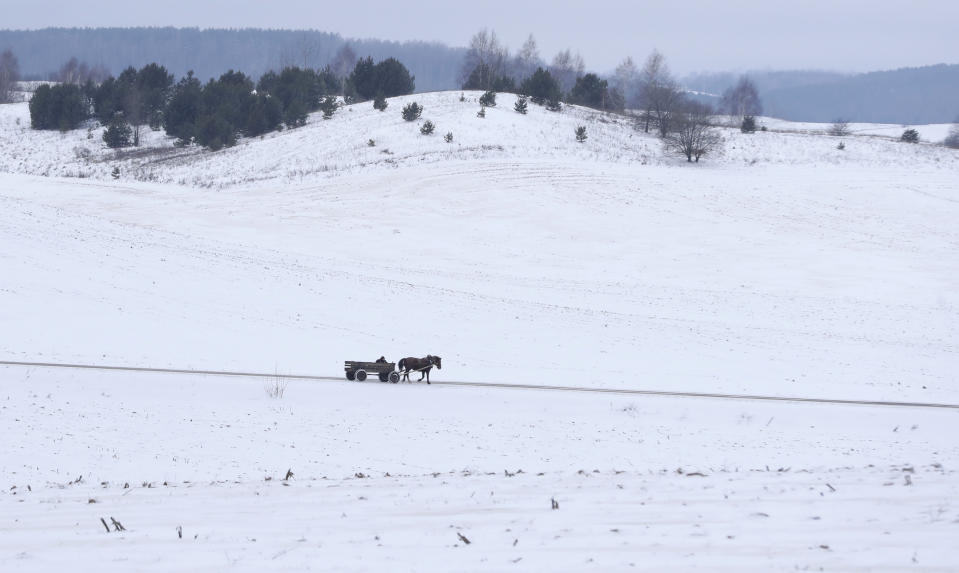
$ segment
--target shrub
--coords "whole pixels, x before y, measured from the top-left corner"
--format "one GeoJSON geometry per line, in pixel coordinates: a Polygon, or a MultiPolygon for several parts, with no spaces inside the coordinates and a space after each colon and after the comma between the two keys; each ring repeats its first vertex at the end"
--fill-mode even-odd
{"type": "Polygon", "coordinates": [[[558,112],[562,111],[562,105],[558,98],[552,98],[546,101],[546,110],[554,112],[558,112]]]}
{"type": "Polygon", "coordinates": [[[430,120],[426,120],[422,125],[420,129],[421,134],[426,135],[431,135],[435,129],[435,125],[430,120]]]}
{"type": "Polygon", "coordinates": [[[576,141],[581,143],[586,141],[587,137],[587,132],[586,126],[579,126],[575,129],[576,141]]]}
{"type": "Polygon", "coordinates": [[[840,150],[844,150],[845,149],[845,145],[844,142],[840,141],[841,142],[837,145],[836,149],[840,150]]]}
{"type": "Polygon", "coordinates": [[[528,110],[527,96],[520,96],[514,105],[514,110],[519,113],[525,115],[528,110]]]}
{"type": "Polygon", "coordinates": [[[496,107],[496,91],[486,91],[479,99],[479,103],[483,106],[488,107],[496,107]]]}
{"type": "Polygon", "coordinates": [[[374,139],[369,139],[367,143],[368,146],[371,147],[375,147],[376,144],[374,139]]]}
{"type": "Polygon", "coordinates": [[[452,143],[453,139],[453,135],[452,132],[448,132],[444,137],[444,141],[448,143],[452,143]]]}
{"type": "Polygon", "coordinates": [[[943,143],[945,146],[954,149],[959,149],[959,123],[951,128],[950,132],[944,140],[943,143]]]}
{"type": "Polygon", "coordinates": [[[374,109],[381,111],[381,112],[386,110],[388,106],[388,102],[386,100],[385,96],[381,93],[379,93],[374,100],[373,105],[374,109]]]}
{"type": "Polygon", "coordinates": [[[461,95],[459,99],[460,102],[464,102],[466,101],[465,94],[461,92],[461,95]]]}
{"type": "Polygon", "coordinates": [[[747,115],[743,119],[741,126],[741,133],[755,133],[756,129],[756,122],[754,116],[747,115]]]}
{"type": "Polygon", "coordinates": [[[919,143],[919,134],[917,130],[913,129],[906,129],[902,134],[900,138],[901,142],[912,143],[919,143]]]}
{"type": "Polygon", "coordinates": [[[414,121],[420,118],[424,109],[424,108],[417,103],[413,102],[404,106],[402,112],[402,116],[404,120],[409,121],[414,121]]]}
{"type": "Polygon", "coordinates": [[[846,136],[850,135],[851,131],[849,125],[847,121],[843,119],[837,119],[829,128],[827,131],[828,134],[834,136],[846,136]]]}

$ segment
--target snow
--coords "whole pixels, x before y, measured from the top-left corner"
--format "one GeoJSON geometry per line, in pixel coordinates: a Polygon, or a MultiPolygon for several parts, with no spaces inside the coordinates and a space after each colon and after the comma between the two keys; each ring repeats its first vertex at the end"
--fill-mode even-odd
{"type": "MultiPolygon", "coordinates": [[[[26,103],[0,107],[0,360],[60,362],[340,375],[343,361],[439,354],[445,360],[433,379],[957,404],[959,317],[959,154],[941,147],[878,137],[888,126],[855,126],[844,150],[809,126],[783,126],[750,136],[726,129],[724,153],[694,165],[663,155],[658,141],[623,119],[573,107],[555,115],[535,105],[522,117],[507,94],[481,120],[475,92],[395,97],[383,114],[362,103],[218,153],[176,147],[160,133],[147,133],[143,150],[118,155],[104,148],[98,127],[63,134],[31,131],[26,103]],[[430,138],[399,117],[404,103],[416,100],[438,127],[430,138]],[[589,140],[575,143],[575,126],[587,125],[589,140]]],[[[773,403],[407,384],[291,381],[280,399],[266,392],[278,380],[0,366],[0,570],[417,570],[726,570],[955,568],[957,410],[773,403]],[[98,519],[113,516],[128,530],[107,533],[98,519]]]]}

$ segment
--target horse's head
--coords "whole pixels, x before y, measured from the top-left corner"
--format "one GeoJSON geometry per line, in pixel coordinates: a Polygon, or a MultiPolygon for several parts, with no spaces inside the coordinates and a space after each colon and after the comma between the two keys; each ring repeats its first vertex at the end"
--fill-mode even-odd
{"type": "Polygon", "coordinates": [[[435,365],[438,369],[442,369],[441,362],[441,358],[442,357],[429,355],[428,358],[430,364],[435,365]]]}

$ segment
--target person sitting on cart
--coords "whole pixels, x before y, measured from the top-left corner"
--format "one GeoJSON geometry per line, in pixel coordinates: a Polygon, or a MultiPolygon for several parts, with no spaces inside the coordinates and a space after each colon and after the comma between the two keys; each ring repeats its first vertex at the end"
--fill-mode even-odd
{"type": "Polygon", "coordinates": [[[382,356],[374,362],[378,363],[387,363],[387,361],[384,356],[382,356]]]}

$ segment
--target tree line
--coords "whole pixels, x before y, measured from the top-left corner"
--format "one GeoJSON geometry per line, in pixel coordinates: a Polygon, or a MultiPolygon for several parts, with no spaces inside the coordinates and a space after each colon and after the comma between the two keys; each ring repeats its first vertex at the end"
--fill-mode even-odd
{"type": "Polygon", "coordinates": [[[192,143],[215,150],[234,145],[239,137],[254,137],[285,128],[292,129],[305,124],[308,114],[323,110],[325,119],[331,117],[339,106],[337,95],[349,102],[411,94],[415,86],[414,78],[402,63],[392,57],[375,64],[371,57],[356,60],[354,55],[352,69],[327,67],[318,70],[293,66],[265,73],[256,81],[242,72],[231,70],[203,84],[191,71],[178,80],[160,64],[151,63],[139,69],[129,67],[116,77],[108,76],[102,79],[94,74],[79,72],[90,68],[73,60],[64,65],[60,83],[40,85],[29,103],[32,128],[65,131],[75,129],[88,120],[94,119],[107,128],[102,136],[108,146],[115,148],[140,145],[141,129],[163,130],[181,146],[192,143]]]}
{"type": "MultiPolygon", "coordinates": [[[[610,77],[604,78],[597,73],[587,72],[582,57],[568,49],[560,51],[548,65],[541,57],[534,38],[531,34],[515,56],[499,40],[494,31],[483,29],[474,35],[466,52],[460,74],[463,89],[483,90],[488,94],[501,91],[517,93],[550,110],[560,110],[562,102],[610,112],[630,113],[636,116],[639,127],[645,132],[654,131],[661,137],[667,147],[685,155],[688,161],[696,161],[719,145],[720,139],[713,127],[717,113],[739,117],[745,131],[754,131],[754,116],[762,114],[762,103],[755,85],[749,78],[743,77],[723,94],[719,110],[690,96],[670,72],[665,56],[655,50],[640,69],[630,57],[625,58],[610,77]]],[[[525,101],[521,113],[525,113],[525,101]]]]}

